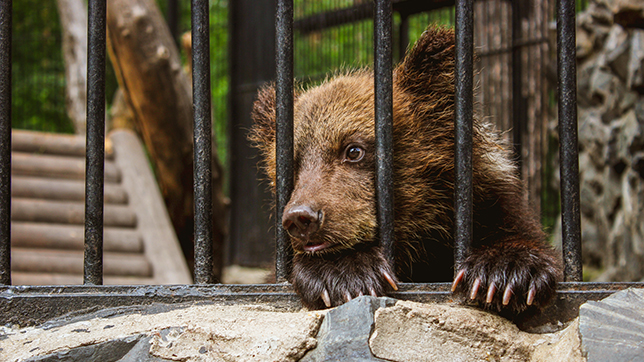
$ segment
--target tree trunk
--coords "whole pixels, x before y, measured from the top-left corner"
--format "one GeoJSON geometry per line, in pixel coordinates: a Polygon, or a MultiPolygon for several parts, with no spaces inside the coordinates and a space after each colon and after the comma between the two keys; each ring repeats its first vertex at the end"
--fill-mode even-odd
{"type": "Polygon", "coordinates": [[[57,0],[57,5],[63,34],[62,39],[62,43],[65,66],[66,88],[66,106],[68,115],[72,121],[77,134],[85,134],[86,128],[86,105],[87,101],[86,94],[87,80],[86,76],[87,66],[87,11],[83,0],[57,0]]]}
{"type": "MultiPolygon", "coordinates": [[[[109,0],[107,10],[108,46],[110,57],[126,99],[134,114],[134,122],[149,152],[171,218],[189,264],[192,266],[194,202],[193,197],[193,135],[192,100],[190,80],[182,70],[178,51],[167,25],[154,1],[150,0],[109,0]]],[[[221,275],[226,206],[222,188],[222,169],[215,153],[213,159],[213,249],[215,277],[220,280],[221,275]]]]}

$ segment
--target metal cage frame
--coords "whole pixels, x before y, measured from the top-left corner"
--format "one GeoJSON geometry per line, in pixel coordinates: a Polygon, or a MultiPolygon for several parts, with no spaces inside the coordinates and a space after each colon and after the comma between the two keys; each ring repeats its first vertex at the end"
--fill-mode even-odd
{"type": "MultiPolygon", "coordinates": [[[[159,286],[102,286],[103,203],[106,0],[89,1],[86,201],[84,286],[12,286],[10,257],[11,171],[11,28],[12,0],[0,0],[0,320],[22,326],[33,325],[70,313],[80,313],[98,309],[157,303],[203,302],[240,303],[268,303],[291,309],[301,308],[301,303],[286,280],[291,256],[287,235],[280,226],[276,226],[276,268],[277,284],[253,285],[233,285],[213,284],[211,242],[212,194],[210,182],[211,150],[209,28],[208,5],[207,0],[192,0],[193,78],[195,193],[195,285],[159,286]]],[[[582,283],[577,142],[575,31],[575,0],[559,0],[557,14],[561,180],[565,282],[559,284],[557,298],[546,310],[525,320],[524,325],[531,326],[567,321],[577,316],[579,305],[588,300],[596,300],[631,286],[644,287],[644,283],[582,283]]],[[[473,86],[473,0],[456,0],[456,137],[455,260],[457,264],[464,258],[472,239],[472,171],[471,167],[473,86]]],[[[382,245],[389,260],[393,262],[392,125],[392,0],[376,0],[374,5],[375,95],[377,154],[378,217],[382,245]]],[[[288,201],[293,184],[293,0],[278,0],[276,23],[277,103],[277,213],[281,212],[288,201]]],[[[405,300],[441,302],[451,300],[450,283],[407,284],[390,296],[405,300]]]]}

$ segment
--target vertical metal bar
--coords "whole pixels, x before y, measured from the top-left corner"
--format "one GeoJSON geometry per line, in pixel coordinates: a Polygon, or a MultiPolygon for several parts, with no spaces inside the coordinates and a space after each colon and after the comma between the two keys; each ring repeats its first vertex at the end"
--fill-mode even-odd
{"type": "Polygon", "coordinates": [[[166,21],[168,24],[169,29],[174,41],[178,42],[179,38],[179,34],[180,18],[181,12],[179,4],[179,0],[167,0],[167,6],[166,21]]]}
{"type": "Polygon", "coordinates": [[[512,65],[512,134],[514,154],[520,178],[522,176],[523,168],[523,161],[522,154],[524,125],[526,121],[527,114],[524,103],[522,78],[523,74],[522,59],[521,55],[523,46],[519,44],[522,40],[522,16],[521,9],[530,5],[518,0],[511,1],[512,20],[511,35],[511,45],[512,53],[511,57],[512,65]]]}
{"type": "Polygon", "coordinates": [[[472,205],[472,141],[473,119],[473,0],[457,0],[456,5],[456,56],[455,71],[456,75],[455,102],[455,197],[455,273],[465,259],[472,242],[472,222],[473,218],[472,205]]]}
{"type": "Polygon", "coordinates": [[[290,198],[294,183],[293,174],[293,90],[293,0],[278,0],[276,19],[276,65],[277,71],[276,94],[276,185],[276,278],[278,283],[286,282],[289,272],[289,265],[291,257],[291,253],[289,237],[281,222],[283,211],[290,198]]]}
{"type": "Polygon", "coordinates": [[[576,72],[576,49],[575,0],[559,0],[557,6],[557,32],[559,88],[558,111],[560,144],[561,204],[564,269],[564,281],[582,281],[581,246],[579,184],[578,144],[577,135],[576,72]]]}
{"type": "Polygon", "coordinates": [[[214,282],[212,246],[212,188],[211,184],[212,146],[210,70],[209,23],[209,2],[205,0],[192,0],[191,6],[193,63],[193,79],[194,153],[194,203],[195,211],[194,232],[195,284],[209,284],[214,282]]]}
{"type": "Polygon", "coordinates": [[[374,70],[376,153],[376,193],[378,209],[377,211],[380,237],[380,241],[385,257],[394,269],[394,250],[393,165],[393,87],[392,64],[392,6],[390,0],[375,0],[374,27],[374,70]]]}
{"type": "Polygon", "coordinates": [[[409,16],[407,13],[401,12],[399,17],[401,18],[399,28],[399,50],[398,59],[400,60],[404,58],[410,40],[409,37],[409,16]]]}
{"type": "Polygon", "coordinates": [[[11,62],[12,22],[12,0],[0,0],[0,285],[11,285],[11,239],[10,235],[11,201],[11,82],[11,73],[12,69],[11,62]]]}
{"type": "Polygon", "coordinates": [[[85,222],[85,245],[84,284],[102,285],[103,281],[103,221],[104,187],[104,153],[105,121],[105,85],[106,29],[106,0],[89,0],[88,5],[88,28],[87,113],[86,173],[85,222]]]}

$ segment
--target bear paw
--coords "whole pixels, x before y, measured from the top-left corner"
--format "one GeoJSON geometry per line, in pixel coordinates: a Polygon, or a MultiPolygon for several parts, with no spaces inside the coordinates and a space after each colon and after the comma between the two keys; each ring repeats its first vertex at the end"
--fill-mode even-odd
{"type": "Polygon", "coordinates": [[[291,280],[295,290],[301,298],[304,305],[310,309],[320,309],[338,306],[352,299],[362,295],[383,296],[391,288],[397,290],[396,280],[390,266],[385,259],[379,247],[364,248],[360,250],[354,250],[346,251],[340,254],[326,255],[296,254],[293,260],[293,270],[291,280]]]}
{"type": "Polygon", "coordinates": [[[556,283],[561,274],[557,259],[550,249],[532,247],[519,243],[503,243],[492,246],[487,246],[474,250],[461,265],[452,285],[452,292],[463,300],[468,300],[486,308],[495,309],[499,311],[507,311],[517,314],[531,307],[540,308],[546,305],[555,294],[556,283]]]}

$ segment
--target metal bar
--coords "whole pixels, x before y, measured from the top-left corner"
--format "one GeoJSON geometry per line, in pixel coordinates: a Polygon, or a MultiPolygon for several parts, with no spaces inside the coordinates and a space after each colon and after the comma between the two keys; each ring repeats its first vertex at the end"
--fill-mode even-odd
{"type": "Polygon", "coordinates": [[[181,11],[179,3],[179,0],[167,0],[167,4],[166,21],[168,24],[169,29],[174,41],[179,45],[180,29],[180,23],[181,11]]]}
{"type": "Polygon", "coordinates": [[[514,156],[517,166],[519,177],[521,177],[523,172],[523,160],[522,156],[524,127],[526,112],[523,96],[522,71],[523,73],[522,58],[522,48],[515,45],[522,40],[522,18],[521,9],[527,6],[525,3],[516,0],[511,2],[512,16],[511,39],[512,45],[512,53],[511,57],[512,65],[512,140],[514,156]]]}
{"type": "Polygon", "coordinates": [[[105,103],[106,27],[106,0],[89,0],[88,5],[88,39],[87,100],[87,133],[86,156],[85,241],[84,284],[99,285],[103,283],[103,220],[104,186],[105,103]]]}
{"type": "Polygon", "coordinates": [[[394,227],[393,168],[393,109],[392,42],[392,6],[390,0],[375,0],[374,27],[374,69],[375,113],[376,153],[376,189],[377,207],[380,241],[385,256],[394,270],[394,227]]]}
{"type": "Polygon", "coordinates": [[[192,80],[193,84],[194,148],[194,260],[194,279],[196,284],[209,284],[214,283],[212,246],[212,169],[212,136],[211,113],[209,25],[209,2],[205,0],[191,0],[192,40],[193,55],[192,62],[193,75],[192,80]]]}
{"type": "Polygon", "coordinates": [[[290,198],[294,183],[293,174],[293,99],[293,0],[279,0],[276,15],[276,66],[277,70],[276,93],[276,214],[275,222],[276,236],[276,278],[278,283],[286,282],[289,272],[291,256],[290,241],[289,237],[281,222],[284,209],[290,198]]]}
{"type": "Polygon", "coordinates": [[[575,0],[559,0],[557,7],[557,36],[558,56],[559,96],[558,111],[560,146],[561,204],[564,269],[564,281],[582,281],[581,246],[578,147],[577,132],[576,75],[576,51],[575,0]]]}
{"type": "Polygon", "coordinates": [[[473,0],[458,0],[456,4],[456,56],[455,71],[456,75],[455,100],[455,183],[454,187],[455,197],[455,273],[465,259],[471,246],[473,233],[472,225],[473,217],[472,207],[473,203],[472,190],[472,141],[473,117],[473,0]]]}
{"type": "Polygon", "coordinates": [[[12,22],[12,0],[0,0],[0,284],[7,285],[11,284],[11,237],[10,233],[11,221],[11,105],[11,73],[12,69],[11,62],[12,22]]]}
{"type": "MultiPolygon", "coordinates": [[[[177,307],[184,307],[186,303],[250,303],[276,306],[283,310],[297,311],[302,308],[300,300],[290,285],[278,284],[244,285],[226,285],[221,284],[211,286],[189,285],[101,286],[0,286],[0,319],[6,324],[16,324],[24,327],[42,324],[48,321],[50,326],[61,316],[76,316],[99,310],[103,316],[107,315],[104,310],[108,308],[119,314],[144,310],[149,305],[154,304],[154,308],[177,307]]],[[[540,313],[523,323],[526,325],[536,326],[545,324],[556,325],[560,322],[566,322],[577,316],[581,303],[590,300],[599,300],[617,291],[629,288],[643,288],[644,282],[634,283],[559,283],[557,287],[557,295],[553,303],[540,313]]],[[[421,302],[447,302],[453,299],[450,289],[452,283],[434,283],[418,284],[400,283],[398,291],[391,294],[397,299],[421,302]]]]}

